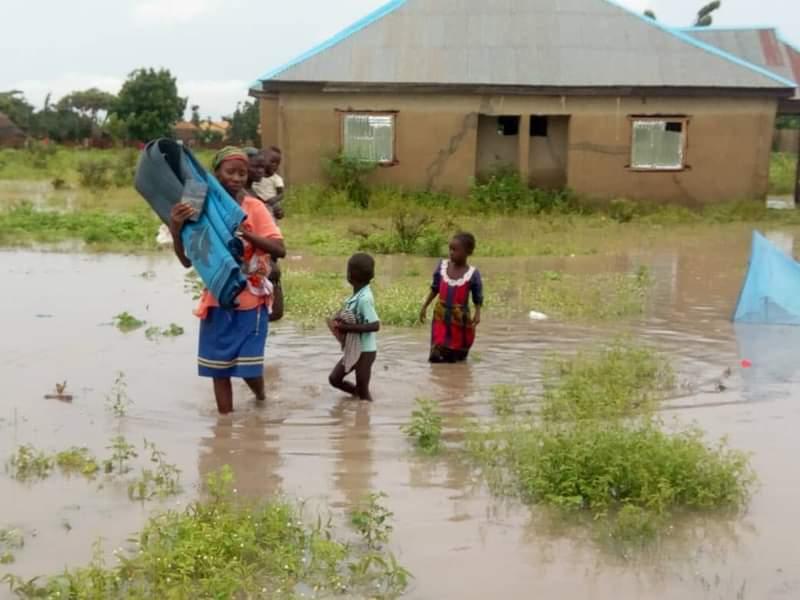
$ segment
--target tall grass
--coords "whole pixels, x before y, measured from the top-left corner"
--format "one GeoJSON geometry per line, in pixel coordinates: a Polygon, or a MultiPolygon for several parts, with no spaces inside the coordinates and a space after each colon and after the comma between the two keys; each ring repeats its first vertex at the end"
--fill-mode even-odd
{"type": "Polygon", "coordinates": [[[794,193],[795,187],[795,180],[797,173],[797,162],[798,158],[796,154],[784,153],[773,153],[770,165],[770,193],[782,195],[794,193]]]}

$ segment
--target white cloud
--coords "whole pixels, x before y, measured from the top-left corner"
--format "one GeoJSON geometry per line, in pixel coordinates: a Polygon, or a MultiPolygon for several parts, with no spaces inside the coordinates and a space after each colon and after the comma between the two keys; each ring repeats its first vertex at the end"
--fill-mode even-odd
{"type": "Polygon", "coordinates": [[[249,82],[242,80],[178,80],[178,86],[180,95],[189,98],[187,107],[197,103],[200,107],[201,117],[211,116],[216,119],[221,116],[233,114],[237,103],[247,99],[249,82]]]}
{"type": "Polygon", "coordinates": [[[9,88],[23,91],[28,101],[38,108],[42,107],[47,95],[51,93],[51,101],[54,102],[73,91],[87,89],[93,87],[115,94],[120,90],[123,82],[122,78],[80,73],[65,73],[56,78],[45,80],[34,79],[22,80],[12,83],[9,88]]]}
{"type": "Polygon", "coordinates": [[[133,7],[133,16],[138,22],[150,25],[168,25],[188,22],[211,13],[223,6],[223,2],[219,0],[138,0],[133,7]]]}

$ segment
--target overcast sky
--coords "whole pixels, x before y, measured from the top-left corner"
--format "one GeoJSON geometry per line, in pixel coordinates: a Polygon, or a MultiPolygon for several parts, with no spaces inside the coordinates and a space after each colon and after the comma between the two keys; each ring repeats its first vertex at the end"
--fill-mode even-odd
{"type": "MultiPolygon", "coordinates": [[[[96,86],[116,93],[127,73],[140,66],[167,66],[178,78],[180,93],[201,106],[201,114],[215,117],[232,112],[236,102],[245,99],[250,83],[264,73],[327,38],[387,0],[69,0],[27,0],[15,2],[3,2],[3,30],[0,40],[0,90],[19,89],[38,107],[48,92],[56,99],[72,90],[96,86]]],[[[723,7],[717,14],[715,26],[777,26],[787,40],[800,48],[800,0],[723,0],[723,7]]],[[[670,25],[690,25],[695,12],[707,0],[620,0],[638,12],[651,7],[662,21],[670,25]]]]}

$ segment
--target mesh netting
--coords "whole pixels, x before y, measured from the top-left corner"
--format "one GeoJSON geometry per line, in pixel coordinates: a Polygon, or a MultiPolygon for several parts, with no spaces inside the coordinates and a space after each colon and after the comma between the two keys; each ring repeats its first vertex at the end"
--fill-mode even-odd
{"type": "Polygon", "coordinates": [[[733,317],[735,322],[770,324],[800,325],[800,264],[773,244],[759,232],[754,232],[749,267],[733,317]]]}

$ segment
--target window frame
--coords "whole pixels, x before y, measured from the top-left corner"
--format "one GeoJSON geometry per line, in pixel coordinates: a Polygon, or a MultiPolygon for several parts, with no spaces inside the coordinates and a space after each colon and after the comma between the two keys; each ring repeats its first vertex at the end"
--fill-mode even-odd
{"type": "Polygon", "coordinates": [[[689,143],[689,126],[692,119],[686,115],[670,115],[630,115],[628,118],[630,125],[630,140],[629,163],[626,168],[630,171],[644,173],[673,173],[691,169],[688,161],[689,143]],[[665,166],[658,166],[650,167],[633,165],[633,161],[635,138],[635,126],[637,122],[679,122],[682,124],[681,139],[681,165],[673,167],[665,166]]]}
{"type": "MultiPolygon", "coordinates": [[[[397,152],[397,127],[399,111],[395,110],[362,110],[336,109],[339,119],[339,149],[343,155],[345,151],[345,134],[346,120],[348,116],[387,117],[391,117],[392,121],[392,160],[388,160],[377,161],[375,164],[381,167],[391,167],[399,164],[397,152]]],[[[361,162],[370,162],[364,160],[361,162]]]]}

